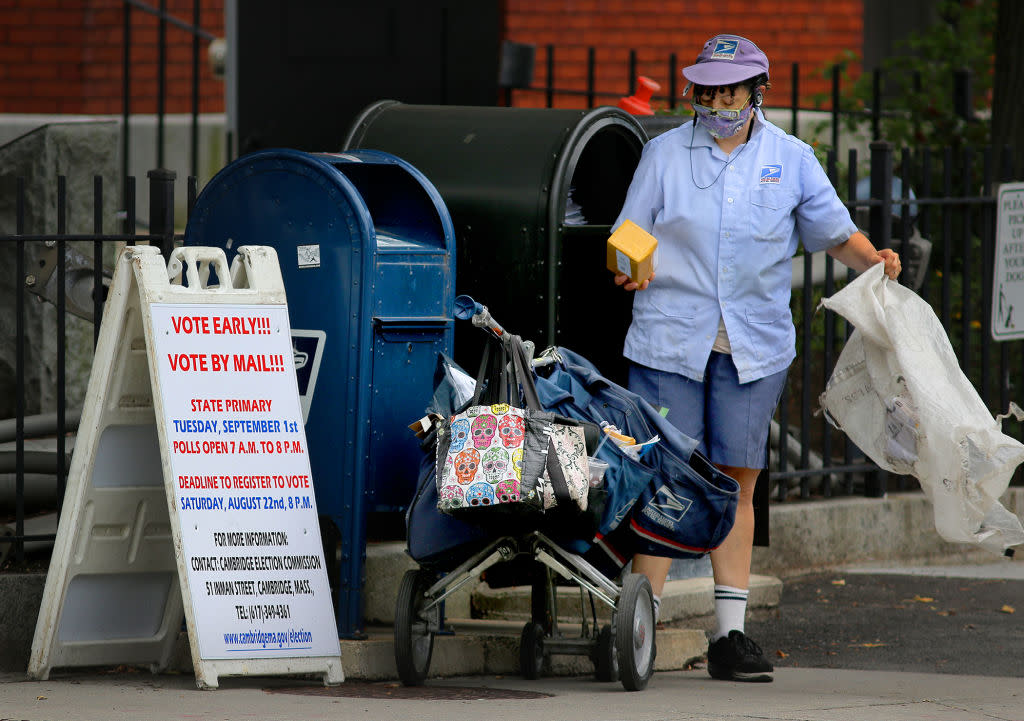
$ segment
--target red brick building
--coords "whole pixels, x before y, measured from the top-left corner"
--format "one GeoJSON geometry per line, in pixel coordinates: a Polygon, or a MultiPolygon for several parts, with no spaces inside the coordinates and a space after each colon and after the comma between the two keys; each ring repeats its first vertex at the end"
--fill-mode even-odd
{"type": "MultiPolygon", "coordinates": [[[[0,0],[0,113],[79,114],[121,114],[123,105],[125,3],[121,0],[0,0]]],[[[154,15],[134,7],[127,13],[131,24],[131,112],[154,113],[157,107],[159,22],[154,15]]],[[[192,35],[168,22],[166,29],[166,113],[190,112],[192,105],[192,35]]],[[[213,77],[206,59],[207,42],[201,42],[200,112],[222,112],[224,108],[223,83],[213,77]]],[[[223,36],[224,0],[201,0],[200,27],[216,36],[223,36]]],[[[167,0],[167,11],[177,19],[192,25],[193,0],[167,0]]],[[[156,0],[147,4],[158,8],[156,0]]]]}
{"type": "MultiPolygon", "coordinates": [[[[588,48],[595,48],[594,82],[598,103],[610,103],[629,88],[629,50],[637,51],[637,73],[651,77],[668,92],[670,54],[676,52],[679,68],[691,62],[705,39],[718,32],[731,32],[751,38],[768,54],[774,70],[769,104],[787,105],[790,99],[792,63],[800,63],[799,88],[803,103],[829,86],[818,70],[846,50],[860,51],[863,40],[864,0],[718,0],[502,0],[502,38],[536,46],[533,88],[545,85],[548,47],[554,47],[554,86],[561,89],[586,90],[588,48]]],[[[153,14],[121,0],[0,0],[0,113],[85,114],[117,114],[123,111],[124,44],[126,7],[131,25],[131,113],[154,113],[157,108],[158,70],[158,20],[153,14]]],[[[166,113],[190,112],[192,105],[192,36],[172,23],[166,23],[166,113]]],[[[224,111],[224,83],[210,73],[205,40],[201,43],[200,113],[224,111]]],[[[201,0],[200,27],[212,36],[224,36],[224,0],[201,0]]],[[[166,0],[168,12],[182,23],[192,25],[194,0],[166,0]]],[[[513,104],[539,107],[545,103],[544,92],[514,91],[513,104]]],[[[560,107],[585,106],[584,96],[558,94],[553,103],[560,107]]]]}
{"type": "MultiPolygon", "coordinates": [[[[727,32],[748,37],[767,53],[772,67],[772,85],[767,104],[790,104],[792,63],[800,64],[799,89],[803,105],[815,93],[828,92],[830,83],[819,71],[844,51],[860,52],[863,40],[863,0],[720,0],[716,2],[689,0],[505,0],[505,38],[537,45],[534,87],[545,84],[547,45],[554,46],[555,87],[586,89],[588,47],[595,47],[595,86],[599,91],[624,93],[629,86],[629,50],[636,50],[638,74],[647,76],[662,85],[662,94],[669,92],[669,56],[676,52],[678,68],[691,64],[705,41],[716,33],[727,32]]],[[[515,105],[543,105],[544,97],[541,92],[515,92],[515,105]]],[[[571,106],[574,100],[560,95],[558,105],[571,106]]],[[[680,79],[678,89],[681,94],[685,82],[680,79]]],[[[577,98],[575,104],[582,105],[586,98],[577,98]]]]}

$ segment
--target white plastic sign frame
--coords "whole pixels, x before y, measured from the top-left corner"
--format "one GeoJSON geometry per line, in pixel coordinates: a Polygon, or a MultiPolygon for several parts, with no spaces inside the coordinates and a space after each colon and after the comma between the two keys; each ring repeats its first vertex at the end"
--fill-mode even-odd
{"type": "Polygon", "coordinates": [[[242,246],[229,270],[223,251],[216,248],[177,248],[166,265],[156,247],[136,246],[121,252],[111,285],[66,492],[65,503],[37,626],[29,669],[30,677],[47,678],[51,667],[146,662],[156,671],[167,666],[184,612],[197,686],[216,689],[220,675],[322,674],[326,685],[345,680],[322,548],[293,359],[283,281],[273,248],[242,246]],[[211,268],[217,273],[218,286],[208,286],[211,268]]]}
{"type": "Polygon", "coordinates": [[[997,211],[996,242],[992,291],[992,312],[990,325],[992,338],[996,341],[1018,340],[1024,338],[1024,182],[1002,183],[997,194],[997,211]]]}

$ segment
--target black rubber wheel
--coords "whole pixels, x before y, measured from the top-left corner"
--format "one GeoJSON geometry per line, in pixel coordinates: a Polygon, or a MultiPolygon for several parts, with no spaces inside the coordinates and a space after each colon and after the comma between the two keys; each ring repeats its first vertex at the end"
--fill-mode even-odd
{"type": "Polygon", "coordinates": [[[539,624],[531,621],[525,624],[521,635],[520,652],[520,667],[523,677],[530,680],[538,679],[541,675],[544,664],[544,644],[545,632],[543,627],[539,624]]]}
{"type": "Polygon", "coordinates": [[[611,682],[619,679],[618,660],[615,645],[615,638],[611,625],[605,625],[600,631],[597,638],[595,653],[595,675],[597,680],[603,682],[611,682]]]}
{"type": "Polygon", "coordinates": [[[552,591],[552,580],[547,567],[540,563],[536,563],[532,573],[531,596],[531,620],[541,625],[545,632],[550,632],[552,625],[553,611],[551,607],[549,595],[552,591]]]}
{"type": "Polygon", "coordinates": [[[649,580],[643,574],[627,574],[623,579],[622,590],[616,606],[614,619],[615,641],[619,669],[619,679],[627,691],[639,691],[645,688],[653,672],[656,652],[653,596],[649,580]]]}
{"type": "Polygon", "coordinates": [[[396,606],[394,628],[394,647],[397,670],[403,685],[416,686],[422,685],[428,673],[432,655],[434,636],[440,622],[440,607],[436,606],[424,613],[423,608],[428,602],[425,592],[434,582],[434,574],[421,569],[413,569],[405,573],[400,584],[396,606]]]}

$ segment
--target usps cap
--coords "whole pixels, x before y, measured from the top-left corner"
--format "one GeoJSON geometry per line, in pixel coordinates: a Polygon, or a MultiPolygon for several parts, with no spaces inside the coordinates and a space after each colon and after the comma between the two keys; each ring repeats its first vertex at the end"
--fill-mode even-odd
{"type": "Polygon", "coordinates": [[[769,72],[769,65],[767,57],[753,42],[740,36],[724,34],[713,37],[706,42],[694,65],[683,68],[682,73],[688,80],[697,85],[712,86],[731,85],[763,74],[767,76],[769,72]]]}

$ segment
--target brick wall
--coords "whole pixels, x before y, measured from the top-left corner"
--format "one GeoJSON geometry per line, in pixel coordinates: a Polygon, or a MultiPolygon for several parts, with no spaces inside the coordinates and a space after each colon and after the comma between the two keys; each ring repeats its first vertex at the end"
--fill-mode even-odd
{"type": "MultiPolygon", "coordinates": [[[[0,0],[0,113],[118,114],[123,108],[123,75],[124,3],[120,0],[0,0]]],[[[158,76],[158,18],[135,8],[131,12],[131,75],[130,108],[133,113],[156,112],[158,76]]],[[[192,35],[167,23],[166,113],[186,113],[192,110],[192,35]]],[[[213,77],[207,63],[207,42],[200,42],[200,112],[223,112],[223,82],[213,77]]],[[[216,36],[223,35],[223,0],[201,0],[200,27],[216,36]]],[[[188,24],[193,22],[193,0],[167,0],[168,13],[188,24]]],[[[159,0],[153,0],[147,4],[159,8],[159,0]]]]}
{"type": "MultiPolygon", "coordinates": [[[[691,63],[705,40],[718,32],[731,32],[753,39],[768,55],[773,68],[772,87],[765,102],[786,107],[790,101],[792,63],[799,62],[802,103],[808,105],[812,94],[829,92],[829,82],[820,76],[820,68],[844,50],[861,51],[863,28],[863,0],[533,0],[504,0],[506,39],[537,45],[534,87],[545,84],[547,45],[554,46],[556,88],[586,90],[588,46],[596,49],[595,86],[598,104],[612,104],[629,89],[628,62],[630,48],[637,50],[638,72],[662,84],[662,95],[669,91],[669,56],[676,51],[679,68],[691,63]]],[[[63,113],[116,114],[122,111],[124,3],[120,0],[0,0],[0,113],[63,113]]],[[[131,112],[154,113],[157,106],[157,19],[148,13],[132,9],[131,112]]],[[[191,112],[191,35],[168,23],[166,113],[191,112]]],[[[224,111],[223,82],[209,74],[205,42],[201,43],[200,112],[224,111]]],[[[223,36],[223,0],[201,0],[201,27],[216,36],[223,36]]],[[[191,24],[194,0],[166,0],[169,13],[191,24]]],[[[514,105],[541,106],[546,102],[543,92],[514,90],[514,105]]],[[[586,107],[585,96],[555,95],[556,107],[586,107]]]]}
{"type": "MultiPolygon", "coordinates": [[[[546,82],[547,45],[554,46],[555,88],[586,90],[588,47],[595,47],[595,88],[600,94],[597,104],[612,104],[629,90],[629,50],[637,51],[637,74],[648,76],[660,84],[664,96],[669,92],[669,54],[676,52],[678,69],[693,63],[705,40],[723,31],[750,38],[768,55],[772,71],[772,88],[766,96],[766,105],[790,105],[792,64],[800,63],[799,87],[802,104],[809,104],[813,93],[830,93],[831,81],[821,77],[820,69],[846,50],[862,52],[863,0],[619,0],[505,0],[505,35],[509,40],[537,45],[533,87],[542,87],[546,82]]],[[[520,106],[543,106],[546,100],[542,92],[514,90],[513,103],[520,106]]],[[[586,107],[586,97],[555,95],[555,107],[586,107]]],[[[681,94],[686,82],[679,75],[678,90],[681,94]]]]}

